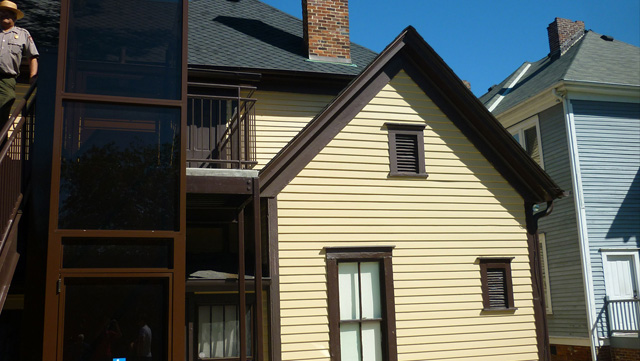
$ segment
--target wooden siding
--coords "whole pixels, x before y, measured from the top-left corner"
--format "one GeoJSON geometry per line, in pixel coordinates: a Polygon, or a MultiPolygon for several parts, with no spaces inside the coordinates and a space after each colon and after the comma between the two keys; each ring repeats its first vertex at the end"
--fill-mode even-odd
{"type": "Polygon", "coordinates": [[[278,196],[282,345],[282,360],[329,360],[329,337],[325,256],[322,249],[327,246],[363,246],[374,245],[395,246],[393,257],[398,354],[399,360],[506,360],[537,360],[537,353],[530,275],[522,198],[428,98],[405,73],[401,72],[338,134],[278,196]],[[424,136],[427,179],[389,178],[389,156],[384,122],[426,124],[424,136]],[[483,313],[478,256],[513,256],[512,271],[516,311],[509,313],[483,313]]]}
{"type": "MultiPolygon", "coordinates": [[[[588,328],[587,313],[585,303],[583,279],[574,200],[573,195],[555,201],[553,211],[551,215],[540,220],[539,225],[539,233],[545,233],[553,314],[547,314],[550,337],[581,337],[588,338],[588,328]]],[[[546,171],[562,189],[571,190],[572,185],[569,155],[568,151],[566,127],[562,103],[540,113],[539,118],[544,165],[546,171]]]]}
{"type": "Polygon", "coordinates": [[[331,96],[264,91],[256,91],[254,98],[258,99],[256,103],[256,148],[258,164],[255,169],[260,169],[267,163],[316,115],[324,108],[332,98],[331,96]]]}
{"type": "Polygon", "coordinates": [[[640,161],[640,104],[571,100],[574,115],[587,224],[594,289],[600,336],[603,334],[603,326],[607,324],[601,311],[605,295],[604,274],[600,249],[622,248],[635,249],[640,248],[640,161]]]}

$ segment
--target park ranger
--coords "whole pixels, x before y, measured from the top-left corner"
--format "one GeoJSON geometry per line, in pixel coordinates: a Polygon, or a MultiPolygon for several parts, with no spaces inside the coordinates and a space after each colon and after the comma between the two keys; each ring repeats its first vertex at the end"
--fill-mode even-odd
{"type": "Polygon", "coordinates": [[[15,21],[21,19],[24,15],[12,1],[0,1],[0,26],[2,29],[0,36],[0,129],[2,129],[7,121],[10,115],[11,106],[15,100],[15,93],[16,79],[20,73],[20,66],[23,57],[27,58],[29,65],[30,81],[33,82],[37,74],[38,66],[37,58],[39,54],[32,38],[27,30],[15,26],[15,21]]]}

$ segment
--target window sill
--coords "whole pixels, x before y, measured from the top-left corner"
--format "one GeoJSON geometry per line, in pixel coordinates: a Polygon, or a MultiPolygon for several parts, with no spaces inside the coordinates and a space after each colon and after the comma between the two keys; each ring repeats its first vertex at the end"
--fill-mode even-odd
{"type": "Polygon", "coordinates": [[[482,314],[489,313],[493,314],[498,313],[515,313],[516,310],[518,310],[518,308],[514,307],[510,308],[483,308],[481,312],[482,314]]]}
{"type": "Polygon", "coordinates": [[[426,173],[394,173],[390,172],[388,175],[389,178],[419,178],[424,179],[428,178],[428,174],[426,173]]]}

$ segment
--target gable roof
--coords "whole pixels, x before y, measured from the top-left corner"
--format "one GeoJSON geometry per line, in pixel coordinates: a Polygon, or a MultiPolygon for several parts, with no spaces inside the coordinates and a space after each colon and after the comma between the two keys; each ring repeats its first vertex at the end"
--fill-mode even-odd
{"type": "Polygon", "coordinates": [[[274,197],[296,176],[402,68],[492,164],[527,202],[547,202],[561,196],[563,192],[545,172],[530,158],[513,138],[486,109],[446,64],[424,40],[413,27],[408,27],[355,79],[279,152],[260,172],[261,196],[274,197]]]}
{"type": "Polygon", "coordinates": [[[214,67],[226,70],[274,70],[357,76],[375,57],[377,53],[351,42],[351,52],[352,64],[328,63],[309,61],[303,44],[303,25],[301,20],[257,0],[191,0],[189,4],[189,46],[188,63],[195,66],[214,67]]]}
{"type": "Polygon", "coordinates": [[[640,87],[640,48],[615,40],[605,40],[605,37],[592,31],[587,31],[582,38],[561,56],[547,56],[535,62],[525,62],[519,69],[479,98],[490,110],[500,95],[504,96],[491,112],[495,114],[500,114],[521,102],[536,95],[562,81],[597,84],[622,85],[640,87]],[[511,85],[519,77],[516,83],[511,85]]]}

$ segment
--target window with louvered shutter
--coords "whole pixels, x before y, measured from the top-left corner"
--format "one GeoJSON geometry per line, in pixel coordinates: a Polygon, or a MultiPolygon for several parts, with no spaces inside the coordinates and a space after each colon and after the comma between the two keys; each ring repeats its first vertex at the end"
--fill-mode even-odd
{"type": "Polygon", "coordinates": [[[428,177],[425,168],[424,145],[424,125],[397,124],[391,123],[386,123],[385,125],[388,131],[389,140],[390,176],[417,177],[428,177]]]}
{"type": "Polygon", "coordinates": [[[511,269],[510,265],[512,258],[479,258],[479,262],[481,274],[482,291],[483,301],[483,307],[485,311],[498,310],[515,310],[514,303],[513,290],[511,276],[511,269]]]}

